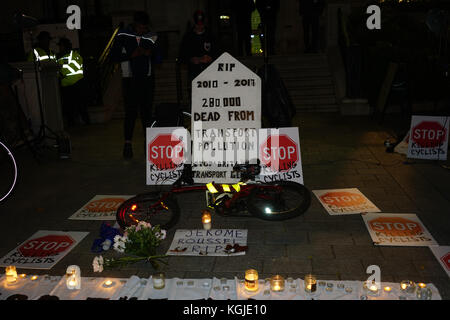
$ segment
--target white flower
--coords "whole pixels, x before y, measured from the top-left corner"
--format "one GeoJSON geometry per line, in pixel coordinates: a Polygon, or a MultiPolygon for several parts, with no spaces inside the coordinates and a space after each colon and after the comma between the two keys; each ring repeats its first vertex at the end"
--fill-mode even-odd
{"type": "Polygon", "coordinates": [[[103,267],[104,261],[102,256],[98,256],[100,257],[95,257],[92,264],[94,272],[98,272],[100,273],[102,272],[104,268],[103,267]]]}
{"type": "MultiPolygon", "coordinates": [[[[114,250],[120,253],[124,253],[126,246],[125,242],[121,241],[116,241],[113,246],[114,250]]],[[[122,240],[122,239],[123,238],[119,239],[122,240]]]]}
{"type": "Polygon", "coordinates": [[[160,232],[156,233],[156,237],[161,240],[164,240],[165,239],[167,234],[166,230],[161,230],[160,232]]]}

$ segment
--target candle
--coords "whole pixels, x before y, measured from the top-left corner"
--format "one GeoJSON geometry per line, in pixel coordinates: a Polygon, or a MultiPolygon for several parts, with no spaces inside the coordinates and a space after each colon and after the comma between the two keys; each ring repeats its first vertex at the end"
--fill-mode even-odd
{"type": "Polygon", "coordinates": [[[386,293],[390,293],[392,290],[392,288],[388,286],[386,286],[385,288],[384,286],[384,290],[386,293]]]}
{"type": "Polygon", "coordinates": [[[415,292],[416,287],[414,282],[409,280],[405,280],[401,282],[400,287],[402,292],[406,293],[411,294],[415,292]]]}
{"type": "Polygon", "coordinates": [[[418,286],[422,289],[426,288],[428,286],[424,283],[419,283],[418,286]]]}
{"type": "Polygon", "coordinates": [[[305,291],[308,293],[312,293],[316,292],[317,286],[317,281],[315,276],[310,274],[309,274],[305,276],[305,291]]]}
{"type": "Polygon", "coordinates": [[[30,281],[35,281],[39,278],[38,277],[37,275],[33,275],[30,279],[32,280],[30,281]]]}
{"type": "Polygon", "coordinates": [[[258,273],[256,270],[252,269],[245,271],[245,280],[244,285],[246,290],[250,291],[254,291],[253,292],[258,290],[258,273]]]}
{"type": "Polygon", "coordinates": [[[27,275],[25,274],[21,274],[18,276],[22,279],[25,279],[27,275]]]}
{"type": "Polygon", "coordinates": [[[365,281],[363,287],[364,291],[365,291],[370,295],[377,295],[379,291],[379,288],[377,283],[372,281],[373,282],[369,282],[365,281]]]}
{"type": "Polygon", "coordinates": [[[211,213],[207,210],[204,210],[202,214],[202,220],[203,226],[205,230],[211,230],[212,224],[211,225],[212,221],[211,213]]]}
{"type": "Polygon", "coordinates": [[[107,280],[103,283],[103,287],[108,288],[110,288],[114,286],[115,284],[116,283],[111,280],[107,280]]]}
{"type": "Polygon", "coordinates": [[[66,273],[66,277],[67,277],[66,281],[66,285],[69,290],[77,290],[81,289],[81,272],[79,267],[74,265],[67,267],[66,273]]]}
{"type": "Polygon", "coordinates": [[[6,280],[7,284],[12,284],[16,282],[17,280],[17,274],[16,267],[14,266],[7,266],[5,270],[6,276],[6,280]]]}
{"type": "Polygon", "coordinates": [[[270,282],[271,286],[271,290],[274,292],[280,292],[284,291],[285,285],[285,281],[283,277],[279,275],[277,275],[272,277],[270,282]]]}
{"type": "Polygon", "coordinates": [[[154,289],[159,290],[163,289],[165,286],[165,277],[164,273],[158,273],[154,275],[153,274],[152,279],[154,289]]]}

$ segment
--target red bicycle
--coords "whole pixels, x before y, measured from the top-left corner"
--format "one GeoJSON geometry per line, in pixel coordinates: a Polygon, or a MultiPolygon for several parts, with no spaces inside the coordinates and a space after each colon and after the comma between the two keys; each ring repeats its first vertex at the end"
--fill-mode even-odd
{"type": "Polygon", "coordinates": [[[180,217],[180,210],[175,195],[182,193],[196,191],[206,191],[207,206],[212,209],[218,214],[226,216],[241,217],[250,215],[260,219],[272,221],[280,221],[289,219],[299,216],[310,207],[311,197],[309,190],[303,185],[295,182],[283,181],[271,183],[265,183],[253,182],[261,170],[259,165],[237,165],[234,170],[240,172],[241,182],[233,185],[212,183],[198,186],[193,185],[192,172],[192,167],[186,164],[182,175],[173,185],[169,191],[163,192],[153,192],[139,195],[126,201],[118,208],[116,216],[118,224],[124,229],[141,221],[149,222],[153,225],[160,225],[162,229],[170,229],[177,223],[180,217]]]}

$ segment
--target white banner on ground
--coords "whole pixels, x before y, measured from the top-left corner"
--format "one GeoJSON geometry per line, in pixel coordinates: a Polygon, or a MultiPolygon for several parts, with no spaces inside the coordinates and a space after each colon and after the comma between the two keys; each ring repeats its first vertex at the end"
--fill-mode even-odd
{"type": "Polygon", "coordinates": [[[371,237],[375,245],[384,246],[437,246],[437,243],[419,219],[416,214],[391,214],[379,213],[377,214],[363,214],[362,216],[371,237]]]}
{"type": "Polygon", "coordinates": [[[303,177],[300,145],[298,128],[282,128],[278,129],[259,129],[259,158],[261,165],[261,173],[257,180],[262,182],[289,181],[293,181],[302,184],[304,183],[303,177]]]}
{"type": "Polygon", "coordinates": [[[366,213],[375,213],[380,211],[375,205],[356,188],[351,188],[347,189],[314,190],[312,191],[330,215],[342,215],[366,213]]]}
{"type": "Polygon", "coordinates": [[[431,251],[432,251],[436,258],[444,269],[449,277],[450,277],[450,246],[432,246],[434,247],[430,247],[431,251]]]}
{"type": "Polygon", "coordinates": [[[31,237],[16,248],[0,259],[0,267],[4,267],[12,265],[19,269],[50,269],[60,260],[72,250],[82,239],[88,235],[88,232],[72,232],[50,231],[41,231],[43,230],[37,232],[31,237]]]}
{"type": "Polygon", "coordinates": [[[243,162],[256,159],[257,149],[257,129],[261,128],[261,78],[228,53],[224,53],[196,78],[192,81],[192,121],[191,125],[193,144],[193,161],[194,181],[200,183],[207,183],[213,181],[220,183],[234,183],[240,180],[231,176],[233,166],[238,162],[243,162]]]}
{"type": "Polygon", "coordinates": [[[191,143],[188,131],[184,128],[174,128],[147,128],[146,176],[147,185],[170,185],[180,178],[184,168],[184,164],[191,163],[191,143]]]}
{"type": "Polygon", "coordinates": [[[177,230],[171,245],[166,255],[177,256],[226,256],[245,255],[247,247],[247,236],[248,230],[232,229],[215,229],[211,230],[177,230]]]}
{"type": "Polygon", "coordinates": [[[68,219],[73,220],[92,220],[109,221],[116,220],[116,213],[121,204],[127,200],[133,197],[132,195],[97,195],[93,198],[86,204],[68,219]]]}
{"type": "Polygon", "coordinates": [[[409,158],[435,160],[446,160],[448,155],[449,123],[450,117],[415,116],[412,117],[409,145],[407,157],[409,158]]]}

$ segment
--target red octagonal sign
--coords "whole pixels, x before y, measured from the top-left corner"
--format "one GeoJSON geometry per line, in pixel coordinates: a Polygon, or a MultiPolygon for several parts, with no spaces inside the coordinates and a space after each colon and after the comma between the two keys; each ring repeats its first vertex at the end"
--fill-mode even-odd
{"type": "Polygon", "coordinates": [[[150,141],[148,152],[149,152],[148,157],[149,161],[155,165],[159,170],[171,170],[175,169],[183,162],[184,150],[183,145],[183,141],[177,137],[171,134],[161,134],[155,138],[151,143],[150,141]]]}
{"type": "Polygon", "coordinates": [[[444,264],[446,266],[447,270],[450,270],[450,253],[448,253],[442,257],[441,260],[444,264]]]}
{"type": "Polygon", "coordinates": [[[298,146],[288,135],[283,134],[281,135],[277,135],[269,136],[265,142],[261,146],[261,153],[260,157],[263,164],[271,168],[272,171],[278,172],[287,171],[291,169],[296,167],[297,162],[299,161],[298,152],[298,146]]]}
{"type": "Polygon", "coordinates": [[[431,121],[424,121],[415,126],[412,130],[411,139],[421,147],[424,148],[434,148],[439,147],[445,142],[446,134],[446,130],[440,123],[431,121]]]}
{"type": "Polygon", "coordinates": [[[73,245],[74,241],[70,236],[64,235],[49,235],[38,238],[29,240],[18,248],[19,252],[25,257],[45,257],[54,256],[67,250],[73,245]]]}

